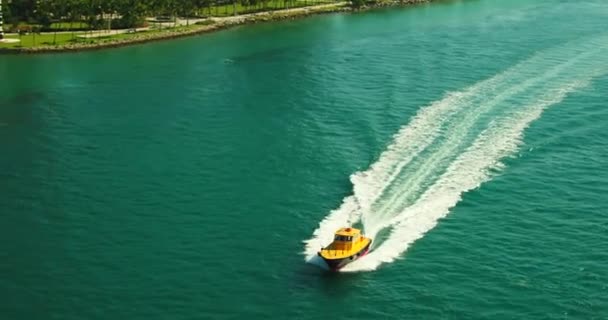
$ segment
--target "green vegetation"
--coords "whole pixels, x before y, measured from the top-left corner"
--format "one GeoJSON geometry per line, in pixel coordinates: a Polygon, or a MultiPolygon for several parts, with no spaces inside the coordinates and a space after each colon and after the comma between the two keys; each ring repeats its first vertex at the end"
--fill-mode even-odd
{"type": "Polygon", "coordinates": [[[165,21],[174,21],[175,17],[200,18],[210,16],[225,16],[306,6],[335,2],[337,0],[14,0],[8,4],[4,1],[3,9],[6,30],[10,32],[19,32],[22,28],[27,32],[38,28],[42,31],[53,32],[91,29],[95,30],[108,29],[123,29],[145,26],[145,17],[156,17],[165,21]]]}
{"type": "Polygon", "coordinates": [[[365,6],[366,1],[364,0],[352,0],[352,5],[354,8],[358,8],[363,6],[364,4],[365,6]]]}
{"type": "Polygon", "coordinates": [[[1,0],[5,25],[6,38],[20,39],[20,42],[10,42],[0,43],[0,49],[14,49],[30,51],[69,50],[109,45],[118,45],[130,42],[148,41],[154,39],[172,37],[211,30],[239,23],[280,19],[306,14],[310,12],[285,12],[257,17],[252,16],[245,19],[220,19],[217,26],[208,26],[217,22],[208,17],[227,17],[260,12],[271,12],[275,10],[298,8],[322,4],[337,4],[331,8],[316,8],[314,12],[322,12],[335,10],[341,0],[13,0],[7,4],[6,0],[1,0]]]}
{"type": "Polygon", "coordinates": [[[50,26],[51,29],[54,30],[62,31],[71,30],[75,28],[82,29],[89,29],[89,25],[86,22],[82,21],[69,22],[65,21],[66,22],[53,22],[50,26]]]}

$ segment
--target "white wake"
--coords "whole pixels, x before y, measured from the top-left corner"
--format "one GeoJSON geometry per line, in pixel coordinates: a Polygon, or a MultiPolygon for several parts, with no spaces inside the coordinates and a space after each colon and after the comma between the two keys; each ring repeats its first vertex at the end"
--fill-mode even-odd
{"type": "Polygon", "coordinates": [[[343,226],[361,224],[367,235],[373,238],[381,231],[388,230],[388,236],[383,242],[375,241],[371,253],[347,266],[344,271],[374,270],[382,263],[391,262],[402,255],[412,243],[433,228],[460,200],[463,193],[476,188],[492,177],[492,173],[501,168],[501,159],[513,154],[520,144],[524,130],[550,106],[559,103],[570,93],[588,85],[592,79],[608,73],[608,36],[601,36],[570,43],[540,52],[501,73],[461,91],[447,94],[444,98],[421,109],[394,137],[393,141],[369,170],[352,174],[353,195],[346,197],[339,208],[330,212],[306,243],[304,255],[311,262],[319,249],[331,242],[334,231],[343,226]]]}

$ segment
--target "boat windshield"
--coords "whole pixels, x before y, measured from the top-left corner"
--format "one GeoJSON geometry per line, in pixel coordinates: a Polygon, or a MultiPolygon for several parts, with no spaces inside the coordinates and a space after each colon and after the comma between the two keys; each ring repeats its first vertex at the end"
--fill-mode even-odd
{"type": "Polygon", "coordinates": [[[336,235],[335,237],[335,241],[352,241],[352,236],[346,236],[336,235]]]}

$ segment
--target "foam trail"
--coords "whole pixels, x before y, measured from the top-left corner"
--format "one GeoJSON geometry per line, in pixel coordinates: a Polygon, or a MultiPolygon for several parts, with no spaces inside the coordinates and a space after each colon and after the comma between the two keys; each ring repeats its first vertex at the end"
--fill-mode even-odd
{"type": "Polygon", "coordinates": [[[543,51],[491,78],[480,82],[460,92],[450,93],[444,98],[422,109],[395,135],[391,144],[368,170],[351,175],[353,195],[345,198],[341,206],[329,214],[306,242],[305,254],[309,260],[320,247],[330,242],[335,229],[361,221],[368,236],[375,237],[379,231],[389,228],[390,234],[384,242],[376,241],[374,249],[368,256],[347,266],[346,271],[373,270],[381,264],[398,258],[412,243],[434,227],[460,199],[461,195],[491,178],[490,171],[501,167],[500,160],[516,151],[526,127],[541,115],[544,109],[563,100],[568,94],[588,84],[593,78],[608,72],[608,37],[604,35],[543,51]]]}
{"type": "Polygon", "coordinates": [[[420,238],[437,224],[438,220],[446,216],[451,208],[457,204],[464,192],[474,189],[491,178],[490,169],[502,167],[499,160],[515,151],[521,142],[521,137],[525,128],[534,120],[538,118],[546,107],[559,102],[570,92],[585,85],[581,82],[562,89],[554,97],[540,102],[521,114],[516,115],[512,122],[496,123],[485,131],[472,146],[455,161],[437,183],[420,197],[416,203],[402,212],[390,224],[394,226],[388,239],[376,250],[372,251],[367,258],[356,262],[346,267],[343,271],[355,271],[374,270],[382,263],[391,262],[398,258],[401,253],[405,252],[411,243],[420,238]]]}

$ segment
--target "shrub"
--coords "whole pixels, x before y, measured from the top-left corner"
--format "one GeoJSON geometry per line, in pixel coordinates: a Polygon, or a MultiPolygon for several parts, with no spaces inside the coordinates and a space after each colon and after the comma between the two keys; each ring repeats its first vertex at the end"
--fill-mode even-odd
{"type": "Polygon", "coordinates": [[[144,27],[148,26],[148,24],[143,18],[139,18],[132,16],[124,16],[121,18],[112,20],[111,24],[111,28],[114,29],[126,29],[138,27],[144,27]]]}
{"type": "Polygon", "coordinates": [[[33,27],[30,25],[18,25],[15,27],[16,29],[15,31],[21,35],[23,35],[31,33],[33,31],[33,27]]]}

